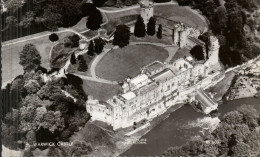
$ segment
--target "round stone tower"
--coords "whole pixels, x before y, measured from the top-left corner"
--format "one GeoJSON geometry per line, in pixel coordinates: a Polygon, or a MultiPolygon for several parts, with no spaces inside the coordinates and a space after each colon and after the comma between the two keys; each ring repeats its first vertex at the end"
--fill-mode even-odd
{"type": "Polygon", "coordinates": [[[140,13],[142,18],[143,18],[145,25],[148,25],[146,24],[150,21],[149,20],[153,15],[154,10],[153,6],[154,6],[153,0],[139,0],[140,7],[141,9],[141,13],[140,13]]]}
{"type": "Polygon", "coordinates": [[[209,59],[212,64],[220,62],[219,61],[219,49],[220,47],[218,39],[214,36],[210,36],[210,40],[209,49],[208,55],[209,59]]]}
{"type": "Polygon", "coordinates": [[[182,22],[175,24],[173,32],[173,42],[174,44],[179,46],[181,48],[185,47],[187,44],[187,37],[188,35],[187,30],[185,26],[182,22]]]}
{"type": "Polygon", "coordinates": [[[219,60],[219,49],[220,47],[218,39],[214,36],[210,36],[210,41],[208,55],[209,59],[206,61],[205,65],[209,68],[207,73],[208,73],[220,70],[221,68],[219,60]]]}

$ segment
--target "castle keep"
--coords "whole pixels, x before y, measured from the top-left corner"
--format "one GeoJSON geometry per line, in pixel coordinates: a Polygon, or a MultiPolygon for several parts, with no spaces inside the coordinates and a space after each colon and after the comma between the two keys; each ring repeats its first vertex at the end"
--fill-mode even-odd
{"type": "Polygon", "coordinates": [[[140,4],[141,12],[140,14],[144,21],[145,25],[148,25],[146,24],[150,21],[149,20],[153,15],[154,10],[153,5],[154,5],[152,0],[140,0],[139,3],[140,4]]]}

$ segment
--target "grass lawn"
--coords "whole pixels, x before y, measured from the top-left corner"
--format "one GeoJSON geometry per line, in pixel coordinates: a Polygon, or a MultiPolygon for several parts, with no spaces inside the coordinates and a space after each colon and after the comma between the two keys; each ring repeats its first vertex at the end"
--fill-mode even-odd
{"type": "Polygon", "coordinates": [[[164,48],[152,45],[131,45],[133,46],[129,46],[122,48],[121,48],[114,50],[109,51],[101,60],[97,65],[96,70],[96,72],[97,76],[106,79],[116,81],[121,81],[125,79],[127,77],[133,77],[137,76],[140,72],[140,68],[154,61],[160,61],[164,62],[167,57],[168,57],[168,53],[164,48]]]}
{"type": "Polygon", "coordinates": [[[232,71],[229,72],[225,74],[225,78],[219,82],[219,83],[212,87],[206,90],[208,92],[216,93],[218,94],[214,95],[214,97],[216,100],[220,100],[230,87],[230,86],[235,75],[236,74],[232,71]]]}
{"type": "Polygon", "coordinates": [[[172,44],[172,38],[163,35],[162,39],[158,39],[156,36],[156,34],[153,36],[146,35],[144,38],[140,38],[136,37],[133,35],[130,36],[130,42],[144,42],[159,43],[168,44],[172,44]]]}
{"type": "Polygon", "coordinates": [[[176,5],[162,5],[160,6],[155,6],[154,9],[154,14],[157,16],[161,16],[169,19],[175,21],[182,21],[182,22],[187,24],[193,27],[197,28],[202,31],[204,30],[205,24],[203,20],[197,15],[188,9],[187,8],[176,5]]]}
{"type": "Polygon", "coordinates": [[[81,34],[83,35],[89,39],[90,39],[96,36],[97,34],[98,36],[98,32],[96,31],[88,30],[90,31],[87,31],[81,34]]]}
{"type": "Polygon", "coordinates": [[[109,20],[118,18],[132,15],[139,15],[140,13],[140,8],[136,8],[134,9],[123,11],[112,13],[106,13],[106,15],[108,19],[109,20]]]}
{"type": "Polygon", "coordinates": [[[136,14],[132,14],[134,15],[129,15],[121,16],[121,14],[118,18],[114,18],[110,17],[109,19],[109,22],[106,24],[102,26],[102,28],[107,30],[107,34],[109,35],[110,34],[114,31],[117,25],[122,24],[126,24],[128,23],[136,20],[138,15],[136,14]]]}
{"type": "MultiPolygon", "coordinates": [[[[167,18],[173,21],[181,21],[193,27],[197,28],[202,31],[204,30],[205,26],[205,24],[203,20],[197,15],[188,9],[184,7],[176,5],[157,5],[159,6],[154,6],[154,15],[157,16],[161,16],[165,18],[167,18]]],[[[131,16],[136,16],[140,14],[140,8],[135,8],[135,9],[124,11],[123,11],[119,13],[106,13],[106,15],[109,21],[117,19],[124,17],[131,16]]]]}
{"type": "MultiPolygon", "coordinates": [[[[1,55],[2,59],[2,83],[12,80],[12,79],[21,74],[23,74],[23,69],[21,65],[20,67],[19,60],[19,53],[22,49],[25,44],[29,44],[30,43],[35,45],[40,54],[42,58],[41,60],[42,64],[42,66],[48,69],[50,68],[49,61],[49,53],[51,49],[51,47],[55,44],[50,41],[48,36],[47,36],[36,39],[30,40],[23,42],[7,46],[2,47],[2,51],[1,55]]],[[[61,38],[62,38],[70,33],[64,32],[66,33],[58,33],[60,39],[61,38]]]]}
{"type": "Polygon", "coordinates": [[[83,80],[83,88],[86,94],[89,95],[91,95],[95,98],[93,99],[97,99],[101,101],[105,101],[120,93],[121,91],[121,87],[119,85],[115,85],[102,83],[86,80],[83,80]]]}
{"type": "Polygon", "coordinates": [[[186,48],[182,48],[184,49],[178,49],[176,53],[172,59],[169,61],[172,63],[181,58],[184,58],[192,55],[190,53],[189,54],[190,50],[186,48]]]}

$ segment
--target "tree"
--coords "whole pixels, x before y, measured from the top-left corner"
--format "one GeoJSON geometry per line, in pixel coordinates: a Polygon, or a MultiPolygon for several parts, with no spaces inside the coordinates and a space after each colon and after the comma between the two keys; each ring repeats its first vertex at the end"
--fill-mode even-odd
{"type": "Polygon", "coordinates": [[[129,44],[130,35],[130,31],[128,26],[124,25],[118,25],[116,28],[116,30],[114,34],[113,45],[118,45],[119,47],[123,47],[129,44]]]}
{"type": "Polygon", "coordinates": [[[34,156],[32,150],[30,149],[26,150],[25,150],[23,154],[23,157],[33,157],[34,156]]]}
{"type": "Polygon", "coordinates": [[[14,16],[10,16],[6,17],[6,23],[7,27],[11,26],[12,25],[16,25],[17,23],[17,18],[14,16]]]}
{"type": "Polygon", "coordinates": [[[74,146],[70,148],[72,153],[71,152],[71,156],[86,156],[92,152],[92,149],[90,144],[85,142],[86,141],[75,141],[73,145],[74,146]]]}
{"type": "Polygon", "coordinates": [[[25,90],[26,88],[27,94],[32,94],[37,93],[40,88],[40,85],[37,80],[31,80],[27,81],[24,85],[25,90]]]}
{"type": "Polygon", "coordinates": [[[231,148],[232,153],[233,151],[233,156],[251,156],[250,150],[250,146],[249,145],[244,143],[245,142],[238,142],[236,145],[231,148]]]}
{"type": "Polygon", "coordinates": [[[102,38],[98,38],[94,40],[95,46],[95,52],[98,54],[100,54],[103,50],[105,43],[103,39],[102,38]]]}
{"type": "Polygon", "coordinates": [[[158,28],[157,35],[158,40],[159,39],[162,39],[162,25],[160,24],[158,28]]]}
{"type": "Polygon", "coordinates": [[[116,4],[114,5],[118,8],[121,7],[119,8],[123,7],[123,2],[120,0],[116,0],[116,4]]]}
{"type": "Polygon", "coordinates": [[[89,45],[88,48],[88,55],[93,56],[94,54],[94,44],[93,40],[91,40],[89,45]]]}
{"type": "Polygon", "coordinates": [[[190,54],[197,60],[203,60],[204,59],[204,55],[202,46],[198,45],[195,46],[190,50],[190,54]]]}
{"type": "Polygon", "coordinates": [[[48,157],[60,157],[59,149],[54,147],[50,147],[50,148],[47,154],[48,157]]]}
{"type": "Polygon", "coordinates": [[[59,28],[58,27],[62,25],[63,24],[63,20],[62,15],[59,11],[60,7],[59,9],[58,6],[53,5],[49,5],[45,10],[44,8],[44,13],[41,18],[38,18],[41,20],[37,20],[41,22],[42,22],[45,27],[50,30],[55,31],[59,28]]]}
{"type": "Polygon", "coordinates": [[[27,28],[31,26],[34,21],[34,19],[35,13],[32,11],[28,11],[30,12],[26,12],[26,13],[22,18],[19,24],[19,26],[21,26],[25,28],[27,28]]]}
{"type": "Polygon", "coordinates": [[[88,67],[85,59],[84,58],[83,56],[79,61],[78,70],[79,71],[84,72],[88,70],[88,67]]]}
{"type": "Polygon", "coordinates": [[[96,30],[100,28],[102,23],[102,16],[99,10],[97,8],[93,13],[92,15],[91,13],[89,17],[88,17],[86,25],[87,27],[88,28],[92,30],[96,30]]]}
{"type": "Polygon", "coordinates": [[[147,34],[151,36],[153,36],[155,33],[156,20],[155,17],[151,17],[149,20],[148,24],[147,25],[147,34]]]}
{"type": "Polygon", "coordinates": [[[137,18],[137,20],[135,24],[134,33],[135,36],[138,37],[144,37],[146,33],[145,25],[144,22],[143,18],[139,15],[137,18]]]}
{"type": "Polygon", "coordinates": [[[19,57],[20,59],[19,64],[22,65],[24,70],[27,71],[31,71],[36,69],[40,66],[41,62],[41,57],[38,51],[34,45],[32,44],[26,44],[23,48],[19,55],[20,55],[19,57]]]}
{"type": "Polygon", "coordinates": [[[71,47],[78,47],[79,46],[79,42],[80,38],[79,35],[75,34],[73,34],[73,35],[68,37],[69,39],[72,43],[71,47]]]}
{"type": "Polygon", "coordinates": [[[97,7],[102,7],[103,5],[107,0],[93,0],[93,4],[97,7]]]}
{"type": "Polygon", "coordinates": [[[243,122],[243,114],[241,114],[241,113],[237,111],[232,111],[234,112],[230,112],[226,114],[223,116],[223,120],[222,121],[227,123],[230,124],[235,124],[233,125],[238,124],[242,124],[243,122]]]}
{"type": "Polygon", "coordinates": [[[58,35],[56,33],[52,33],[49,37],[49,40],[53,42],[60,40],[59,39],[58,35]]]}
{"type": "Polygon", "coordinates": [[[83,15],[88,16],[89,16],[94,13],[95,13],[96,7],[94,4],[90,3],[83,3],[81,6],[81,8],[83,15]]]}
{"type": "Polygon", "coordinates": [[[253,107],[249,105],[244,105],[242,106],[237,110],[244,115],[244,119],[245,123],[247,123],[250,128],[253,128],[258,126],[258,121],[259,115],[256,109],[253,107]]]}
{"type": "Polygon", "coordinates": [[[70,61],[72,65],[76,64],[76,57],[74,51],[71,55],[70,61]]]}

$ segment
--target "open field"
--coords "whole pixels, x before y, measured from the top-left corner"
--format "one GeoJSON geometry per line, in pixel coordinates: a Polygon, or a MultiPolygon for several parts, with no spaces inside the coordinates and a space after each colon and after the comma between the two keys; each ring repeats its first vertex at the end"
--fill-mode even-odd
{"type": "Polygon", "coordinates": [[[133,35],[130,36],[130,42],[144,42],[159,43],[168,44],[172,44],[172,38],[163,35],[162,39],[158,39],[156,36],[156,34],[153,36],[146,35],[144,38],[140,38],[136,37],[133,35]]]}
{"type": "MultiPolygon", "coordinates": [[[[2,83],[4,83],[8,81],[10,81],[17,76],[21,74],[23,74],[23,69],[21,65],[20,67],[19,60],[19,53],[22,49],[25,44],[27,44],[31,43],[35,45],[40,54],[42,58],[41,63],[42,61],[42,66],[48,69],[50,68],[49,61],[49,55],[51,48],[55,43],[54,43],[50,41],[48,36],[44,36],[37,39],[30,40],[18,43],[8,46],[6,46],[2,47],[2,51],[1,55],[2,59],[2,83]]],[[[69,32],[66,32],[62,33],[58,33],[59,37],[59,38],[63,38],[65,36],[70,34],[69,32]]]]}
{"type": "Polygon", "coordinates": [[[154,61],[160,61],[164,62],[165,60],[168,56],[168,52],[163,48],[157,46],[151,45],[131,45],[133,46],[128,46],[120,49],[112,50],[106,54],[98,64],[97,63],[96,72],[97,76],[106,79],[116,81],[122,81],[127,77],[133,77],[137,76],[140,72],[140,68],[154,61]]]}
{"type": "Polygon", "coordinates": [[[170,19],[168,20],[176,21],[180,21],[193,27],[197,28],[202,31],[203,31],[206,26],[205,25],[204,21],[197,15],[188,9],[187,8],[176,5],[163,5],[159,6],[155,6],[154,8],[154,12],[155,16],[159,16],[162,17],[170,19]]]}
{"type": "Polygon", "coordinates": [[[121,91],[121,87],[119,85],[115,85],[102,83],[86,80],[83,79],[83,88],[86,94],[89,95],[91,95],[95,98],[93,99],[97,99],[101,101],[105,101],[120,93],[121,91]]]}

